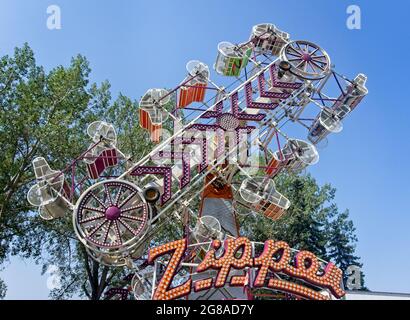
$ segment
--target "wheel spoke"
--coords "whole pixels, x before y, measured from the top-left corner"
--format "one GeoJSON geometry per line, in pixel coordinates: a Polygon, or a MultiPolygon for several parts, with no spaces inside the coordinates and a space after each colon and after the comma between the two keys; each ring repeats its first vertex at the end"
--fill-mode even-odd
{"type": "Polygon", "coordinates": [[[328,58],[324,55],[319,55],[321,56],[313,56],[314,59],[318,59],[323,58],[327,59],[328,58]]]}
{"type": "Polygon", "coordinates": [[[327,62],[322,61],[314,59],[311,60],[317,63],[319,63],[323,65],[327,65],[327,62]]]}
{"type": "Polygon", "coordinates": [[[105,210],[97,208],[90,207],[86,206],[84,206],[81,208],[89,211],[91,211],[101,213],[105,213],[105,210]]]}
{"type": "Polygon", "coordinates": [[[117,205],[120,209],[126,204],[136,195],[137,191],[133,191],[119,206],[117,205]]]}
{"type": "Polygon", "coordinates": [[[287,52],[287,56],[288,55],[295,57],[301,58],[302,56],[302,55],[298,53],[299,54],[290,53],[292,52],[287,52]]]}
{"type": "Polygon", "coordinates": [[[119,243],[121,246],[122,242],[120,230],[118,223],[117,219],[116,221],[115,219],[114,223],[116,235],[119,243]]]}
{"type": "Polygon", "coordinates": [[[107,209],[106,205],[92,192],[91,191],[91,196],[102,206],[106,209],[107,209]]]}
{"type": "Polygon", "coordinates": [[[131,207],[121,210],[122,213],[124,213],[135,210],[139,209],[144,208],[144,204],[139,204],[139,205],[131,207]]]}
{"type": "Polygon", "coordinates": [[[90,237],[94,235],[97,231],[103,227],[105,223],[107,223],[108,220],[106,220],[104,221],[93,230],[88,236],[90,237]]]}
{"type": "Polygon", "coordinates": [[[107,184],[104,184],[104,189],[109,201],[111,206],[113,206],[113,202],[111,197],[111,193],[110,195],[107,184]]]}
{"type": "Polygon", "coordinates": [[[301,68],[305,62],[304,60],[296,66],[297,70],[300,66],[301,68]]]}
{"type": "Polygon", "coordinates": [[[309,53],[310,49],[309,51],[309,45],[307,44],[305,44],[305,51],[308,55],[309,53]]]}
{"type": "Polygon", "coordinates": [[[302,58],[297,58],[293,59],[289,59],[288,62],[298,61],[302,61],[302,58]]]}
{"type": "Polygon", "coordinates": [[[317,72],[317,68],[315,68],[315,67],[311,62],[310,60],[308,63],[311,68],[313,72],[317,72]]]}
{"type": "Polygon", "coordinates": [[[83,219],[78,223],[83,224],[89,222],[95,221],[100,219],[105,218],[105,215],[96,215],[85,219],[83,219]]]}
{"type": "Polygon", "coordinates": [[[136,221],[143,222],[145,221],[145,219],[141,217],[136,217],[128,215],[122,214],[121,213],[121,217],[125,219],[136,221]]]}
{"type": "Polygon", "coordinates": [[[294,48],[291,46],[289,46],[289,49],[293,50],[297,55],[298,53],[298,56],[302,56],[303,54],[299,51],[298,51],[294,48]]]}
{"type": "Polygon", "coordinates": [[[317,73],[321,73],[322,71],[314,65],[312,61],[310,61],[309,64],[313,72],[317,73]]]}
{"type": "Polygon", "coordinates": [[[316,49],[309,54],[312,56],[319,50],[319,49],[320,48],[314,48],[316,49]]]}
{"type": "Polygon", "coordinates": [[[139,235],[138,234],[138,232],[133,229],[127,222],[123,221],[123,219],[119,218],[118,221],[130,232],[135,236],[139,235]]]}
{"type": "Polygon", "coordinates": [[[118,206],[119,201],[120,197],[122,194],[123,186],[120,186],[120,188],[117,194],[115,202],[115,205],[118,206]]]}
{"type": "Polygon", "coordinates": [[[325,69],[317,64],[313,61],[311,61],[311,63],[323,71],[325,71],[325,69]]]}
{"type": "Polygon", "coordinates": [[[111,227],[113,223],[113,221],[110,221],[106,231],[104,237],[103,243],[106,244],[107,240],[111,227]]]}

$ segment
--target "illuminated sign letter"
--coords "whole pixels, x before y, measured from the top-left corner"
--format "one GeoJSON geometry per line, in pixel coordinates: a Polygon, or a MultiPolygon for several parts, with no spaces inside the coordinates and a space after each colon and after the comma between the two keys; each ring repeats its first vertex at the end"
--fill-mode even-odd
{"type": "Polygon", "coordinates": [[[171,254],[171,258],[168,264],[164,274],[158,285],[153,298],[155,300],[167,300],[176,299],[183,296],[187,295],[191,292],[192,280],[191,278],[181,285],[174,288],[170,289],[170,285],[171,285],[175,275],[177,269],[182,259],[184,254],[187,247],[187,239],[183,239],[169,243],[168,243],[152,249],[150,249],[148,256],[148,263],[152,264],[155,259],[163,255],[167,254],[171,254]]]}
{"type": "MultiPolygon", "coordinates": [[[[252,267],[253,262],[252,259],[252,246],[250,240],[244,237],[242,237],[235,239],[229,239],[225,240],[224,251],[223,255],[219,258],[216,257],[216,253],[222,244],[220,240],[215,240],[211,243],[213,248],[207,253],[203,261],[197,266],[197,272],[202,272],[210,269],[219,270],[218,274],[216,278],[215,287],[218,288],[222,287],[226,284],[227,278],[230,272],[231,268],[238,269],[242,269],[246,267],[252,267]]],[[[206,279],[195,282],[195,290],[197,291],[209,288],[212,284],[212,279],[206,279]]],[[[233,286],[244,286],[247,280],[247,276],[232,276],[230,284],[233,286]]]]}

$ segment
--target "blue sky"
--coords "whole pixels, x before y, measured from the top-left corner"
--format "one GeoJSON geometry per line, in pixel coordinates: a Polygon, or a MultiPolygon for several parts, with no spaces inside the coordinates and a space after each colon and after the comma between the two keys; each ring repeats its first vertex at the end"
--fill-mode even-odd
{"type": "MultiPolygon", "coordinates": [[[[349,208],[359,239],[357,253],[361,256],[368,287],[375,291],[410,292],[410,255],[407,249],[410,245],[408,200],[410,195],[410,171],[407,163],[410,155],[409,128],[410,111],[408,106],[407,79],[409,68],[399,56],[405,56],[410,50],[407,25],[410,6],[408,1],[391,1],[387,2],[342,0],[334,1],[319,0],[217,1],[155,1],[39,0],[34,1],[12,0],[0,0],[0,55],[11,54],[14,47],[28,42],[35,51],[38,63],[50,68],[60,64],[67,65],[73,55],[80,53],[86,56],[91,63],[93,81],[109,79],[115,96],[118,92],[137,99],[148,89],[154,87],[173,87],[181,81],[185,74],[185,63],[194,58],[212,65],[216,56],[216,45],[221,41],[239,42],[247,40],[252,26],[259,23],[270,22],[291,34],[291,38],[309,40],[317,43],[327,50],[338,71],[349,76],[362,72],[368,74],[370,94],[346,121],[344,132],[330,137],[328,147],[320,151],[320,163],[310,170],[320,183],[330,182],[338,189],[336,201],[341,209],[349,208]],[[346,26],[346,8],[353,3],[359,5],[362,11],[362,30],[349,30],[346,26]],[[60,5],[62,13],[62,29],[51,31],[46,28],[47,7],[53,4],[60,5]]],[[[41,277],[39,268],[30,262],[13,258],[0,275],[9,285],[8,298],[47,298],[46,277],[41,277]]]]}

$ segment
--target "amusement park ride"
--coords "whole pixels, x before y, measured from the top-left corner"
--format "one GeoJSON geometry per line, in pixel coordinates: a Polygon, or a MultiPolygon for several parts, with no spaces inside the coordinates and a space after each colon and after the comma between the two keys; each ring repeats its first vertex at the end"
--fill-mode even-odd
{"type": "Polygon", "coordinates": [[[103,121],[91,123],[87,130],[91,145],[63,171],[53,170],[44,158],[35,158],[33,165],[37,182],[28,192],[28,201],[35,206],[43,219],[49,220],[72,216],[74,230],[92,258],[107,266],[128,268],[133,275],[130,288],[111,288],[107,295],[126,299],[131,291],[136,299],[254,299],[262,288],[271,298],[288,296],[310,299],[337,299],[343,297],[342,272],[331,263],[326,263],[309,252],[291,249],[286,243],[269,240],[263,245],[241,237],[238,222],[238,208],[270,218],[273,224],[284,215],[292,203],[275,189],[275,178],[281,171],[298,172],[319,161],[317,146],[323,145],[329,135],[341,131],[343,121],[357,106],[367,93],[365,75],[359,73],[352,81],[336,72],[327,53],[316,44],[306,41],[291,41],[289,35],[269,23],[253,26],[249,41],[239,44],[220,42],[214,69],[218,75],[233,79],[233,83],[225,87],[214,84],[208,65],[198,61],[188,61],[186,78],[173,90],[149,89],[139,103],[139,125],[149,133],[149,139],[157,145],[151,152],[135,162],[118,148],[115,127],[103,121]],[[172,219],[183,223],[182,239],[152,248],[156,236],[172,219]],[[284,126],[292,123],[307,129],[307,141],[289,137],[284,131],[284,126]],[[165,136],[166,122],[174,124],[173,133],[165,136]]]}

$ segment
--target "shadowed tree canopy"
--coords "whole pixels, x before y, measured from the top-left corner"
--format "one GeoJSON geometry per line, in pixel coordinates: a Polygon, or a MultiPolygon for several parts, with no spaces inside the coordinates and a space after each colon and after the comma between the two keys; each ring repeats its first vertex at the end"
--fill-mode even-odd
{"type": "MultiPolygon", "coordinates": [[[[90,141],[85,132],[88,124],[96,120],[104,120],[113,124],[117,130],[119,149],[138,160],[152,148],[146,132],[138,126],[137,102],[120,94],[113,102],[108,81],[98,85],[90,82],[89,78],[91,70],[88,61],[82,56],[74,57],[68,66],[58,66],[48,71],[36,64],[33,52],[28,45],[16,49],[13,55],[0,57],[0,142],[2,149],[0,156],[0,266],[12,255],[30,258],[42,265],[44,273],[52,265],[58,267],[61,278],[60,285],[49,293],[53,299],[62,299],[77,296],[95,300],[104,298],[106,288],[126,285],[124,279],[127,271],[122,268],[106,268],[87,256],[84,246],[77,240],[73,230],[71,216],[49,222],[41,220],[26,199],[26,193],[35,180],[30,162],[38,156],[45,157],[53,169],[62,169],[89,146],[90,141]]],[[[339,213],[336,205],[329,203],[334,199],[335,191],[329,184],[320,188],[312,177],[281,175],[277,182],[280,191],[286,194],[292,202],[292,207],[284,218],[274,223],[258,215],[249,215],[243,218],[243,232],[252,239],[262,241],[268,238],[285,240],[294,248],[310,250],[322,258],[332,260],[343,269],[352,264],[358,264],[358,258],[354,255],[356,239],[353,224],[348,218],[348,212],[339,213]]],[[[179,236],[172,224],[168,224],[159,239],[168,239],[179,236]]],[[[4,296],[6,287],[0,279],[0,297],[4,296]]]]}

